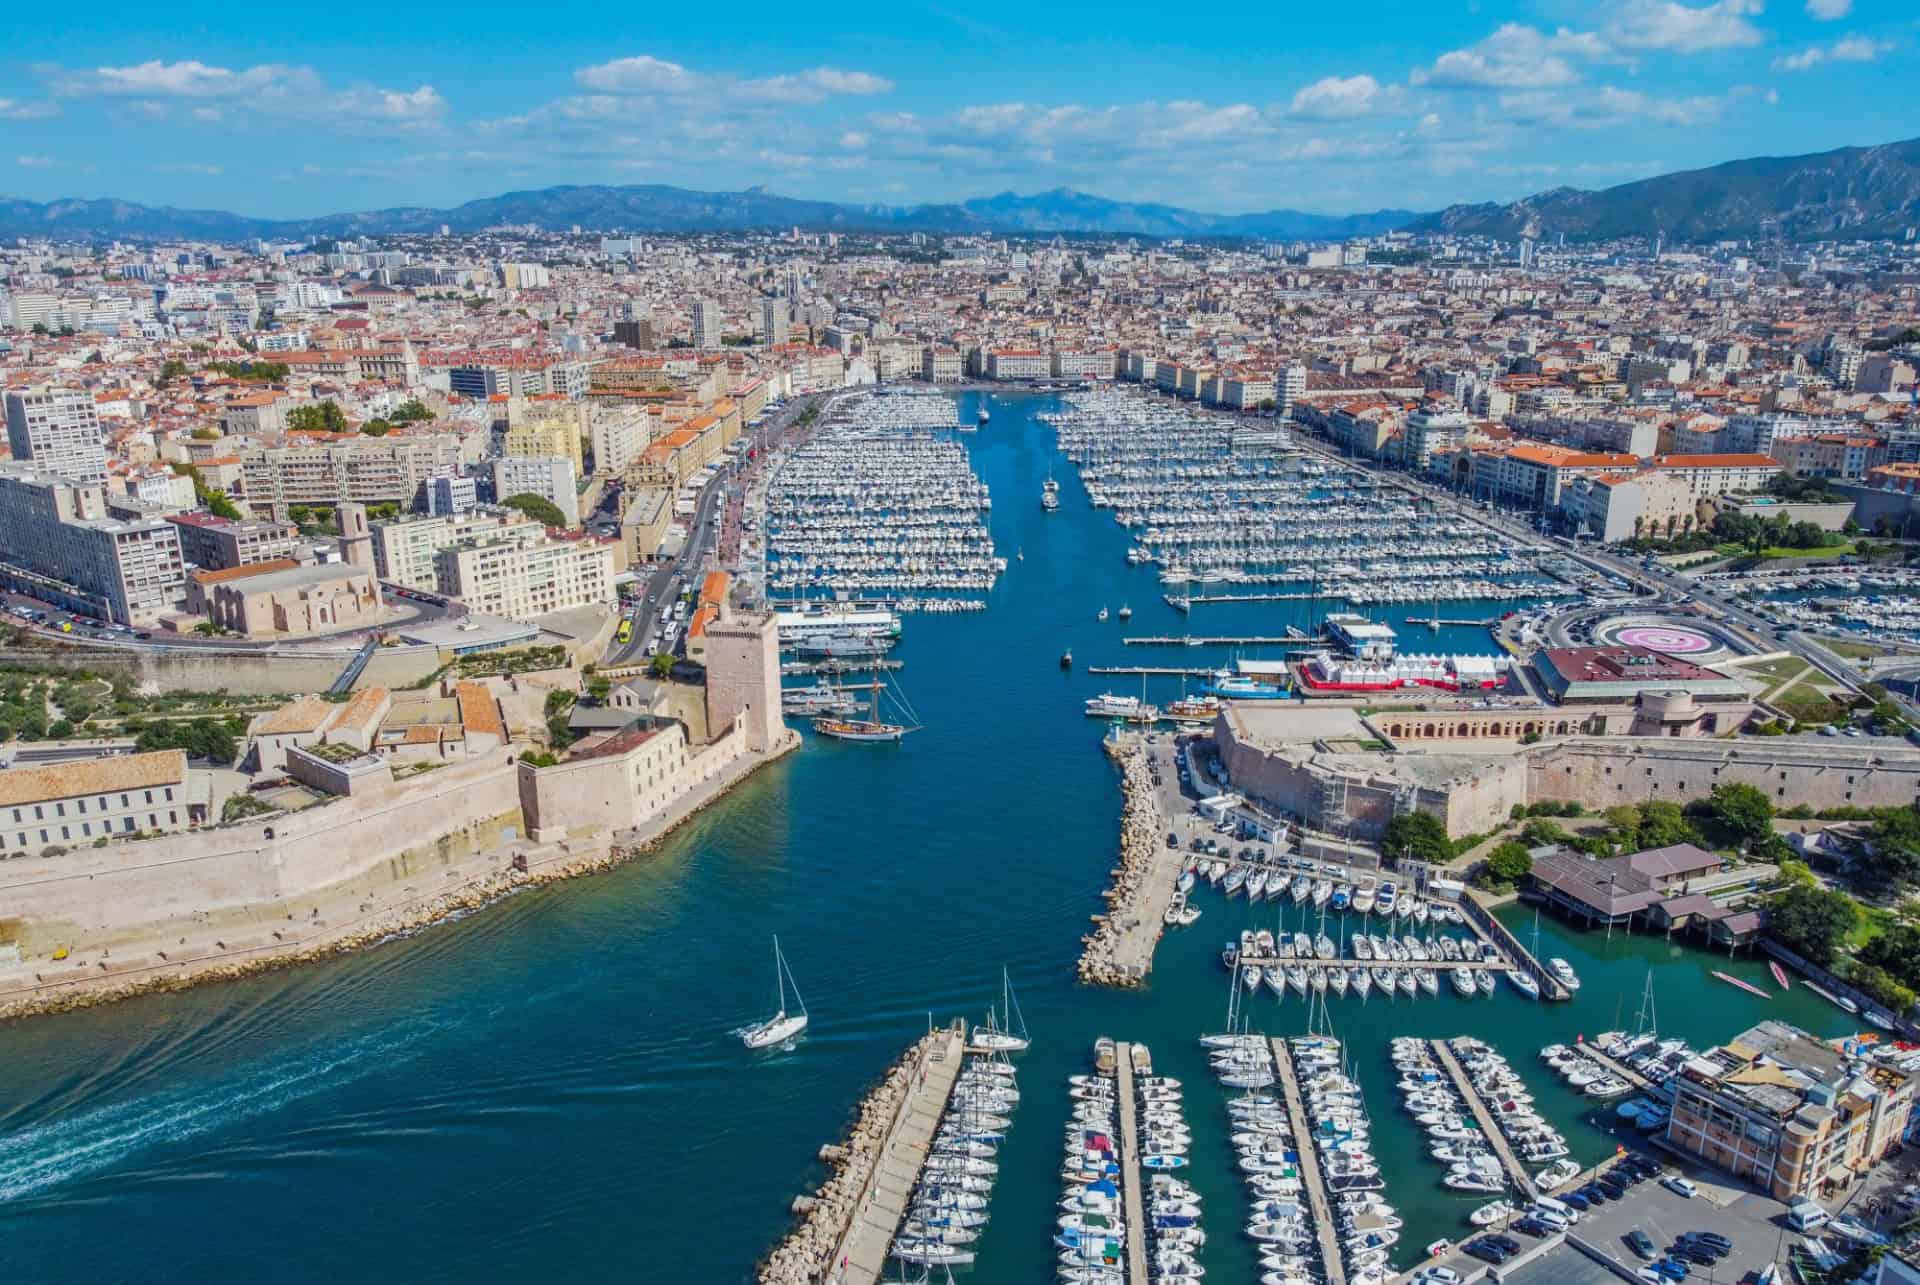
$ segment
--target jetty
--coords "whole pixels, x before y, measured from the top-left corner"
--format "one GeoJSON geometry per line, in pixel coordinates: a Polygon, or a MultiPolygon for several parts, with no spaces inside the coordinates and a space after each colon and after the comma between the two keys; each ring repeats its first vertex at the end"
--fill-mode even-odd
{"type": "Polygon", "coordinates": [[[1452,1080],[1463,1101],[1467,1104],[1485,1140],[1495,1153],[1516,1189],[1530,1199],[1539,1194],[1532,1177],[1515,1153],[1476,1089],[1445,1040],[1436,1039],[1429,1042],[1433,1052],[1452,1080]]]}
{"type": "Polygon", "coordinates": [[[1103,675],[1155,676],[1172,676],[1202,678],[1210,677],[1216,670],[1209,668],[1159,667],[1147,666],[1089,666],[1087,673],[1103,675]]]}
{"type": "Polygon", "coordinates": [[[1532,953],[1515,934],[1489,912],[1470,891],[1463,891],[1458,903],[1463,915],[1484,941],[1491,941],[1503,951],[1516,967],[1530,975],[1540,986],[1541,1000],[1570,1001],[1573,994],[1532,953]]]}
{"type": "Polygon", "coordinates": [[[1580,1054],[1593,1060],[1613,1075],[1629,1083],[1637,1091],[1654,1091],[1657,1086],[1647,1077],[1621,1061],[1601,1051],[1594,1043],[1582,1040],[1577,1046],[1580,1054]]]}
{"type": "Polygon", "coordinates": [[[1316,1147],[1302,1126],[1308,1118],[1290,1051],[1282,1037],[1271,1037],[1270,1048],[1284,1097],[1295,1146],[1300,1160],[1301,1176],[1314,1226],[1325,1277],[1325,1285],[1347,1285],[1345,1262],[1335,1230],[1337,1223],[1316,1147]]]}
{"type": "Polygon", "coordinates": [[[964,1056],[964,1024],[931,1031],[911,1046],[860,1104],[857,1118],[844,1143],[823,1146],[820,1156],[838,1170],[814,1195],[797,1198],[793,1207],[803,1220],[767,1257],[756,1276],[761,1285],[812,1285],[829,1277],[846,1285],[872,1285],[881,1279],[893,1239],[960,1071],[964,1056]]]}
{"type": "Polygon", "coordinates": [[[1299,646],[1308,640],[1285,636],[1232,636],[1171,635],[1165,636],[1131,636],[1123,638],[1123,644],[1130,646],[1253,646],[1260,645],[1283,646],[1299,646]]]}
{"type": "Polygon", "coordinates": [[[1121,1182],[1124,1211],[1128,1280],[1142,1282],[1148,1279],[1147,1267],[1145,1203],[1141,1186],[1138,1117],[1136,1106],[1134,1057],[1137,1045],[1119,1041],[1116,1045],[1116,1072],[1119,1121],[1121,1182]]]}
{"type": "Polygon", "coordinates": [[[1499,624],[1499,618],[1463,619],[1436,617],[1416,617],[1410,616],[1403,619],[1405,624],[1436,629],[1442,626],[1454,626],[1491,628],[1499,624]]]}
{"type": "Polygon", "coordinates": [[[1187,857],[1180,849],[1167,849],[1159,839],[1169,829],[1152,782],[1147,748],[1137,736],[1105,741],[1107,752],[1121,764],[1124,804],[1122,816],[1119,865],[1114,868],[1114,881],[1104,894],[1109,909],[1093,917],[1096,929],[1083,937],[1078,973],[1082,982],[1125,987],[1140,986],[1151,969],[1154,950],[1165,927],[1164,916],[1187,857]]]}

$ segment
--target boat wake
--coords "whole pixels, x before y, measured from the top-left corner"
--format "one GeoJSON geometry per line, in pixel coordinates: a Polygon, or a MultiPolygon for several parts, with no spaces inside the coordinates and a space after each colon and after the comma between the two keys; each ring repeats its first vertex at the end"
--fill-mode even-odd
{"type": "Polygon", "coordinates": [[[49,1121],[0,1138],[0,1205],[30,1197],[50,1188],[80,1180],[153,1149],[196,1139],[244,1120],[280,1110],[292,1102],[341,1085],[373,1071],[390,1068],[433,1029],[423,1023],[411,1030],[366,1036],[318,1051],[300,1065],[263,1068],[254,1075],[228,1078],[192,1092],[176,1091],[115,1103],[49,1121]]]}

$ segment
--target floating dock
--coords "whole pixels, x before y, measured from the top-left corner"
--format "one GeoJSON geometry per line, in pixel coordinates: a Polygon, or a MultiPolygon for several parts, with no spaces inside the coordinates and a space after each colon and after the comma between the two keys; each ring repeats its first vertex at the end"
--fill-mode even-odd
{"type": "Polygon", "coordinates": [[[1656,1091],[1656,1086],[1645,1076],[1608,1054],[1602,1052],[1594,1044],[1583,1041],[1576,1046],[1580,1054],[1593,1060],[1614,1075],[1632,1085],[1635,1090],[1646,1092],[1656,1091]]]}
{"type": "Polygon", "coordinates": [[[1212,636],[1182,635],[1178,636],[1132,636],[1123,638],[1124,645],[1169,646],[1300,646],[1312,640],[1283,636],[1212,636]]]}
{"type": "Polygon", "coordinates": [[[964,1060],[964,1026],[958,1022],[931,1045],[884,1139],[880,1156],[853,1218],[830,1261],[847,1265],[833,1278],[844,1285],[874,1285],[882,1279],[895,1235],[901,1224],[964,1060]]]}
{"type": "Polygon", "coordinates": [[[1471,1111],[1484,1137],[1499,1159],[1517,1190],[1530,1199],[1539,1195],[1532,1176],[1519,1159],[1445,1040],[1435,1039],[1430,1044],[1437,1058],[1453,1080],[1456,1088],[1471,1111]]]}
{"type": "Polygon", "coordinates": [[[1134,1058],[1135,1044],[1119,1042],[1115,1045],[1117,1092],[1119,1119],[1121,1180],[1124,1211],[1128,1282],[1148,1282],[1144,1200],[1141,1185],[1138,1118],[1136,1107],[1134,1058]]]}
{"type": "Polygon", "coordinates": [[[1300,1158],[1301,1175],[1314,1225],[1325,1276],[1325,1285],[1347,1285],[1346,1267],[1335,1230],[1337,1224],[1317,1151],[1304,1127],[1308,1118],[1289,1049],[1281,1037],[1271,1037],[1271,1051],[1284,1096],[1295,1147],[1300,1158]]]}
{"type": "Polygon", "coordinates": [[[1090,666],[1087,673],[1103,675],[1155,676],[1173,676],[1203,678],[1211,677],[1216,671],[1212,668],[1154,667],[1147,666],[1090,666]]]}

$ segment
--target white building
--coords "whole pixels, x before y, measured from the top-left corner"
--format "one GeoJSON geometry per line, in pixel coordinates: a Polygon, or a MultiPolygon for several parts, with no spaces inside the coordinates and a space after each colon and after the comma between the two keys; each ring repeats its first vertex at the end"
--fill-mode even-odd
{"type": "Polygon", "coordinates": [[[614,545],[589,539],[545,541],[527,545],[511,538],[469,542],[443,548],[435,556],[438,591],[461,599],[472,611],[528,622],[547,613],[613,601],[614,545]]]}
{"type": "Polygon", "coordinates": [[[184,562],[176,527],[159,517],[125,520],[109,517],[103,487],[78,484],[23,464],[0,466],[0,580],[65,606],[130,626],[142,625],[175,608],[185,596],[184,562]]]}
{"type": "Polygon", "coordinates": [[[691,341],[695,349],[715,349],[721,347],[722,331],[722,321],[720,307],[715,301],[702,299],[695,302],[691,309],[691,341]]]}
{"type": "Polygon", "coordinates": [[[560,511],[568,527],[579,526],[578,490],[572,460],[556,456],[508,456],[495,460],[492,466],[495,499],[499,503],[517,495],[530,494],[546,499],[560,511]]]}
{"type": "Polygon", "coordinates": [[[32,462],[37,468],[77,483],[99,485],[106,479],[106,450],[93,395],[83,390],[62,389],[41,385],[7,392],[5,405],[8,437],[12,456],[18,462],[32,462]]]}
{"type": "Polygon", "coordinates": [[[986,374],[989,379],[1011,381],[1048,379],[1051,374],[1051,361],[1046,353],[1039,350],[1002,349],[989,351],[986,358],[986,374]]]}
{"type": "Polygon", "coordinates": [[[769,347],[787,343],[789,336],[789,313],[787,300],[776,296],[767,296],[760,300],[760,331],[762,342],[769,347]]]}
{"type": "Polygon", "coordinates": [[[589,411],[590,437],[594,460],[594,472],[604,475],[621,473],[629,463],[643,453],[649,441],[649,429],[645,413],[631,407],[617,406],[596,406],[589,411]]]}

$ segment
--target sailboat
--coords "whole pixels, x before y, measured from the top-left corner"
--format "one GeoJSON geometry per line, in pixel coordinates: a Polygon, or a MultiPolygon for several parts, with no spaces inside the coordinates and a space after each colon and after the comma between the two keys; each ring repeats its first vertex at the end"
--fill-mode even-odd
{"type": "Polygon", "coordinates": [[[808,1027],[809,1017],[775,935],[773,940],[779,1008],[775,1015],[763,1022],[746,1027],[739,1032],[744,1045],[752,1050],[781,1044],[804,1031],[808,1027]],[[797,1014],[787,1013],[787,992],[790,986],[799,1009],[797,1014]]]}
{"type": "Polygon", "coordinates": [[[919,730],[919,725],[912,720],[912,713],[896,690],[896,699],[909,721],[900,724],[881,720],[880,696],[890,687],[876,670],[874,682],[849,685],[845,690],[871,690],[873,695],[869,719],[822,717],[814,719],[812,726],[816,732],[835,739],[857,742],[899,742],[908,733],[919,730]]]}
{"type": "Polygon", "coordinates": [[[1007,970],[1003,967],[1003,1010],[1005,1014],[1004,1025],[990,1012],[988,1025],[974,1027],[970,1043],[975,1047],[996,1052],[1024,1052],[1030,1045],[1030,1037],[1011,991],[1010,980],[1007,970]]]}

